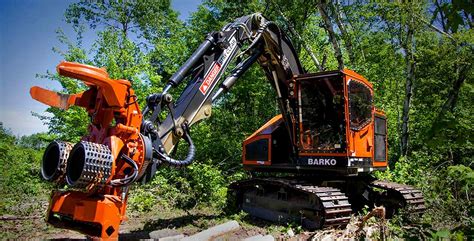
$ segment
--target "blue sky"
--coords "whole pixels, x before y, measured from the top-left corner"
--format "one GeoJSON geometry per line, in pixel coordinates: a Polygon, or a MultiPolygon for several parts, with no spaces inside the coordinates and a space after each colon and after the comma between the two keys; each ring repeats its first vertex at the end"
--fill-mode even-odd
{"type": "MultiPolygon", "coordinates": [[[[4,127],[11,129],[15,135],[27,135],[48,130],[39,119],[31,115],[31,111],[41,113],[48,107],[30,98],[29,88],[36,85],[52,89],[59,89],[58,85],[50,80],[35,78],[36,73],[44,73],[48,70],[54,71],[57,64],[63,59],[52,51],[52,47],[60,46],[55,33],[59,27],[70,37],[74,36],[72,29],[64,20],[63,14],[68,5],[76,1],[46,0],[0,0],[0,122],[3,122],[4,127]]],[[[192,12],[196,10],[201,0],[172,0],[172,7],[179,12],[181,20],[186,20],[192,12]]],[[[95,36],[95,31],[88,31],[84,36],[84,46],[91,46],[95,36]]]]}

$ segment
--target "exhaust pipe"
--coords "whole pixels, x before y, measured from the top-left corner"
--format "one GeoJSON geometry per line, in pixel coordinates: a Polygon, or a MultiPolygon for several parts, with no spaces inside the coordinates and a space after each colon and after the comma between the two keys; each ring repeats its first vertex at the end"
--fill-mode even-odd
{"type": "Polygon", "coordinates": [[[74,146],[67,162],[66,175],[66,180],[68,185],[74,188],[86,188],[96,187],[101,188],[105,185],[111,174],[113,159],[112,153],[108,146],[91,142],[81,141],[74,146]]]}
{"type": "Polygon", "coordinates": [[[73,145],[71,143],[63,141],[52,141],[47,147],[45,151],[43,156],[41,168],[41,172],[42,176],[45,180],[53,182],[64,183],[64,175],[66,171],[66,164],[71,150],[73,145]]]}

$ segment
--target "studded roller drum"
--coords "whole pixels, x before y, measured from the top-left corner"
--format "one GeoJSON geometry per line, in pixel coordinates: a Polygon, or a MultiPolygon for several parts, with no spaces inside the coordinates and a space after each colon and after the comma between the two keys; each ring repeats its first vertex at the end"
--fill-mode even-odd
{"type": "Polygon", "coordinates": [[[74,188],[78,188],[95,187],[100,188],[104,186],[111,174],[113,159],[112,153],[108,146],[90,142],[82,141],[76,144],[71,152],[68,162],[66,176],[67,184],[74,188]]]}
{"type": "Polygon", "coordinates": [[[56,182],[61,183],[65,183],[64,176],[66,172],[67,161],[71,150],[73,146],[71,143],[63,141],[52,141],[47,147],[44,153],[42,161],[41,172],[43,178],[48,181],[56,182]]]}

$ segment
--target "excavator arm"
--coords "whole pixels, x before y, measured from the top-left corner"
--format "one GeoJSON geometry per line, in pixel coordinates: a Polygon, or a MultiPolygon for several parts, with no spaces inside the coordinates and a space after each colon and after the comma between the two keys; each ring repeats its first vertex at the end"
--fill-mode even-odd
{"type": "MultiPolygon", "coordinates": [[[[275,23],[268,20],[260,14],[255,14],[241,17],[223,27],[221,31],[210,33],[204,41],[170,79],[162,93],[153,94],[147,97],[147,105],[143,112],[144,117],[141,128],[141,132],[152,140],[153,146],[154,167],[149,167],[148,176],[153,175],[156,165],[163,163],[173,166],[189,165],[194,157],[195,149],[189,133],[189,127],[195,123],[211,115],[212,103],[221,95],[229,91],[239,78],[256,62],[261,66],[277,94],[280,108],[286,123],[291,123],[287,120],[293,117],[295,105],[288,99],[290,81],[294,75],[302,74],[302,68],[296,53],[290,41],[275,23]],[[168,156],[180,139],[184,139],[189,145],[188,156],[183,160],[176,160],[168,156]],[[178,99],[174,102],[169,90],[178,86],[184,81],[188,82],[178,99]],[[162,121],[160,117],[163,111],[169,111],[162,121]],[[232,70],[228,70],[234,60],[236,65],[232,70]]],[[[287,127],[290,139],[294,139],[288,125],[287,127]]]]}

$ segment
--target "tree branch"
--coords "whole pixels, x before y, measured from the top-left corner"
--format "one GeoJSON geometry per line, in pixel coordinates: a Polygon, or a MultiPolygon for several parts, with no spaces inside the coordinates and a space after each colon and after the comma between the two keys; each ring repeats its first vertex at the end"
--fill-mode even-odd
{"type": "Polygon", "coordinates": [[[307,53],[309,54],[315,65],[320,71],[323,71],[324,69],[323,67],[318,60],[311,48],[302,38],[299,34],[300,33],[297,33],[292,25],[286,17],[281,10],[278,10],[281,15],[287,24],[291,33],[298,38],[298,39],[302,44],[307,53]]]}
{"type": "Polygon", "coordinates": [[[327,13],[327,6],[325,2],[321,1],[317,3],[317,5],[318,9],[322,18],[323,18],[324,27],[328,33],[330,40],[332,43],[335,52],[335,56],[337,60],[338,64],[338,69],[340,70],[344,69],[344,66],[342,54],[339,45],[337,41],[336,35],[333,28],[331,21],[327,13]]]}
{"type": "Polygon", "coordinates": [[[342,17],[340,14],[341,12],[339,8],[339,0],[336,1],[337,5],[335,5],[330,0],[330,8],[333,16],[338,27],[341,32],[342,37],[344,41],[345,46],[348,52],[349,58],[351,64],[355,64],[355,58],[353,50],[353,47],[350,34],[348,33],[344,24],[342,21],[342,17]]]}
{"type": "Polygon", "coordinates": [[[414,14],[418,17],[418,21],[419,20],[425,24],[432,29],[436,31],[441,34],[445,35],[446,36],[455,42],[457,41],[448,33],[442,30],[430,23],[421,16],[418,14],[414,14]]]}

